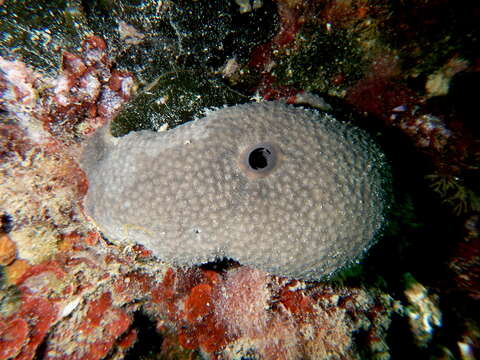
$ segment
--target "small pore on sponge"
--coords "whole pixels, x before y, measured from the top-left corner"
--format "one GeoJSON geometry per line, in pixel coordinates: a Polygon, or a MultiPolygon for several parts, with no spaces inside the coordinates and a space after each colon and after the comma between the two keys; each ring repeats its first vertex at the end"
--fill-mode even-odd
{"type": "Polygon", "coordinates": [[[88,177],[89,189],[84,202],[86,212],[111,241],[142,244],[161,260],[179,265],[191,266],[226,258],[276,275],[305,280],[317,280],[329,275],[358,259],[373,245],[382,229],[390,199],[390,171],[383,152],[367,133],[349,123],[343,122],[326,113],[295,107],[279,102],[266,102],[232,106],[209,112],[206,117],[192,121],[165,132],[139,131],[114,139],[106,128],[98,131],[89,140],[84,152],[82,166],[88,177]]]}

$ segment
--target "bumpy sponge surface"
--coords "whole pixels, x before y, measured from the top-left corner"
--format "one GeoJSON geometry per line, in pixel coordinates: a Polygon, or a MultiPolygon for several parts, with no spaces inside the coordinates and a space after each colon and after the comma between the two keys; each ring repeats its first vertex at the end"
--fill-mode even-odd
{"type": "Polygon", "coordinates": [[[332,273],[360,257],[373,243],[382,227],[389,198],[389,170],[383,153],[367,133],[350,124],[339,121],[327,114],[286,105],[278,102],[265,102],[227,107],[209,113],[205,118],[193,121],[164,132],[140,131],[115,139],[101,129],[90,140],[85,150],[82,166],[88,176],[89,188],[85,201],[86,212],[111,241],[140,243],[162,260],[180,265],[195,265],[226,257],[273,274],[299,279],[315,280],[332,273]]]}

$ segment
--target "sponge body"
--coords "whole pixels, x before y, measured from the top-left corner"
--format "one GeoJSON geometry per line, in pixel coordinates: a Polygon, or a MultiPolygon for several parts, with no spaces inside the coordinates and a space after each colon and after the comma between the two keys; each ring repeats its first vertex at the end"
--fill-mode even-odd
{"type": "Polygon", "coordinates": [[[89,188],[85,201],[86,212],[111,241],[140,243],[162,260],[180,265],[195,265],[226,257],[273,274],[299,279],[316,280],[332,273],[360,257],[374,242],[382,227],[389,199],[389,170],[383,153],[367,133],[347,123],[341,122],[327,114],[286,105],[279,102],[267,102],[226,107],[209,113],[205,118],[193,121],[164,132],[139,131],[114,139],[103,130],[99,131],[89,140],[82,164],[89,181],[89,188]],[[265,153],[275,152],[267,161],[275,160],[267,172],[262,172],[262,165],[252,163],[251,150],[257,146],[265,153]]]}

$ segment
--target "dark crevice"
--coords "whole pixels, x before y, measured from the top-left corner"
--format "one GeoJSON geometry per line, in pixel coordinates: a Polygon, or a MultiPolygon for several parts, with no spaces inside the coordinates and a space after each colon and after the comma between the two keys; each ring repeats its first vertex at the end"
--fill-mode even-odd
{"type": "Polygon", "coordinates": [[[13,220],[12,216],[6,213],[5,213],[0,216],[0,232],[7,233],[11,232],[11,231],[13,227],[13,220]]]}
{"type": "Polygon", "coordinates": [[[137,341],[130,350],[126,353],[125,360],[150,359],[155,359],[157,355],[161,352],[163,338],[161,334],[156,331],[156,322],[150,319],[145,313],[139,311],[134,314],[134,319],[132,327],[138,331],[137,336],[137,341]]]}

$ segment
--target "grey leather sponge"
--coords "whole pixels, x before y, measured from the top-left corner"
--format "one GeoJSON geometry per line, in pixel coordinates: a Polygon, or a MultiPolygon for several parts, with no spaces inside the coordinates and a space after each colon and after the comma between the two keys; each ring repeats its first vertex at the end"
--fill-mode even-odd
{"type": "Polygon", "coordinates": [[[228,107],[207,113],[205,118],[193,121],[164,132],[143,131],[131,133],[121,138],[112,138],[104,128],[91,137],[84,152],[82,166],[88,176],[89,188],[85,201],[86,211],[108,238],[115,242],[129,242],[142,244],[161,260],[180,265],[195,265],[226,257],[273,274],[299,279],[316,280],[332,273],[360,257],[374,242],[384,222],[385,212],[389,202],[389,169],[383,153],[367,133],[350,124],[339,121],[328,114],[291,106],[278,102],[263,102],[228,107]]]}

